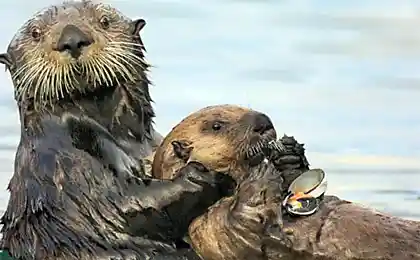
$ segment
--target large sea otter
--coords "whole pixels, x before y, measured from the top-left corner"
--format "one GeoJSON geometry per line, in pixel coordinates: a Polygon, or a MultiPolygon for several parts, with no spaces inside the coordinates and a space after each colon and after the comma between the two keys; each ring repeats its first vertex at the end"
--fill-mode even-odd
{"type": "Polygon", "coordinates": [[[154,114],[149,93],[149,81],[146,74],[148,67],[143,55],[144,47],[139,34],[145,23],[143,19],[131,20],[110,6],[90,1],[70,1],[49,7],[36,14],[26,22],[12,40],[6,53],[0,55],[0,60],[11,73],[21,122],[21,138],[16,154],[14,174],[9,184],[10,198],[6,211],[1,220],[3,237],[0,246],[16,259],[85,259],[196,259],[196,255],[190,250],[177,249],[177,240],[182,238],[187,229],[187,224],[183,227],[178,223],[187,223],[219,198],[217,185],[220,181],[216,173],[208,172],[201,164],[193,163],[179,170],[178,178],[172,181],[158,181],[142,178],[145,174],[140,159],[149,154],[161,140],[153,127],[154,114]],[[92,147],[92,131],[85,129],[78,121],[95,125],[109,133],[113,141],[108,143],[106,138],[98,137],[92,147]],[[106,156],[109,151],[114,152],[113,156],[106,156]]]}

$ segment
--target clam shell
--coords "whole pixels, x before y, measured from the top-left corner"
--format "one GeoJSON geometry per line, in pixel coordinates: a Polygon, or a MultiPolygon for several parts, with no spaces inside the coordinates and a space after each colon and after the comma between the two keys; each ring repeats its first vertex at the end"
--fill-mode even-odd
{"type": "Polygon", "coordinates": [[[327,182],[326,175],[324,171],[320,169],[312,169],[305,172],[295,179],[289,187],[288,192],[294,194],[301,192],[310,195],[315,198],[319,197],[326,192],[327,188],[327,182]]]}
{"type": "Polygon", "coordinates": [[[319,208],[319,204],[320,202],[318,198],[323,195],[326,191],[327,187],[327,183],[326,176],[324,171],[320,169],[311,169],[302,174],[297,178],[293,181],[288,190],[288,196],[284,199],[283,204],[287,212],[294,215],[298,215],[305,216],[310,215],[316,212],[319,208]],[[310,195],[310,197],[302,198],[297,200],[290,201],[290,197],[298,193],[305,193],[306,195],[310,195]]]}

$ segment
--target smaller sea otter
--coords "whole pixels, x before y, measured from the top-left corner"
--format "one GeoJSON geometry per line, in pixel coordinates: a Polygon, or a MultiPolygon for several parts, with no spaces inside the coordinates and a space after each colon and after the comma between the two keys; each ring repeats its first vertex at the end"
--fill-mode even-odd
{"type": "MultiPolygon", "coordinates": [[[[235,182],[240,184],[234,195],[223,199],[209,209],[208,212],[197,218],[190,226],[190,242],[196,251],[203,259],[260,259],[261,251],[249,249],[249,242],[238,238],[253,239],[255,244],[262,242],[264,229],[260,229],[260,221],[259,217],[268,219],[281,209],[282,180],[278,175],[271,179],[267,178],[257,181],[258,177],[246,177],[251,171],[251,165],[259,163],[263,159],[261,153],[276,136],[276,132],[270,118],[265,114],[235,105],[218,105],[204,108],[190,115],[181,121],[164,139],[161,145],[157,148],[153,163],[152,174],[155,178],[171,179],[176,177],[175,172],[189,162],[198,162],[215,171],[228,174],[235,182]],[[247,228],[235,229],[227,218],[234,216],[233,220],[241,218],[237,213],[243,215],[243,220],[250,224],[251,220],[257,220],[258,224],[247,228]],[[251,209],[246,214],[241,211],[245,208],[251,209]],[[261,193],[265,196],[261,201],[261,193]],[[252,207],[247,206],[250,202],[252,207]]],[[[295,163],[296,157],[286,158],[286,162],[295,163]]],[[[229,187],[221,187],[225,189],[229,187]]]]}
{"type": "MultiPolygon", "coordinates": [[[[231,196],[221,199],[205,213],[194,220],[189,228],[190,243],[203,260],[260,259],[280,260],[285,259],[314,260],[393,259],[397,260],[420,259],[420,223],[389,216],[333,196],[325,196],[318,212],[308,217],[294,217],[281,211],[281,205],[293,180],[309,169],[303,146],[292,137],[285,136],[279,140],[285,149],[281,152],[272,150],[268,157],[271,162],[252,167],[247,166],[246,149],[253,151],[253,145],[248,144],[254,134],[240,129],[252,129],[252,121],[240,120],[243,116],[257,113],[234,106],[215,106],[198,111],[186,118],[171,131],[156,152],[156,165],[164,166],[153,169],[157,177],[172,177],[175,169],[190,161],[197,161],[212,169],[228,172],[239,184],[231,196]],[[222,119],[230,126],[219,132],[203,131],[208,123],[213,123],[217,119],[222,119]],[[234,152],[236,147],[243,153],[234,152]]],[[[260,151],[264,145],[258,145],[260,151]]],[[[268,139],[259,144],[265,144],[268,139]]]]}

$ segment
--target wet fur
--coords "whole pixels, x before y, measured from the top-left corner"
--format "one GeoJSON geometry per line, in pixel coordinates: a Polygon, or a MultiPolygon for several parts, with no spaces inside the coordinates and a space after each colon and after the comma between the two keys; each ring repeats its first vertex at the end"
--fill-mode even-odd
{"type": "MultiPolygon", "coordinates": [[[[127,81],[122,77],[105,86],[88,77],[86,82],[72,82],[73,90],[60,95],[37,96],[33,89],[41,87],[35,80],[32,88],[23,86],[17,71],[28,63],[31,56],[44,51],[51,57],[57,57],[44,42],[40,45],[30,41],[31,28],[41,20],[45,31],[51,30],[51,22],[62,19],[71,14],[75,23],[79,22],[78,14],[82,17],[92,16],[90,22],[99,20],[102,11],[110,12],[118,18],[113,28],[123,32],[125,38],[142,47],[139,31],[144,25],[139,24],[137,19],[133,21],[107,6],[86,1],[70,2],[50,7],[37,14],[22,27],[10,44],[7,53],[0,55],[0,61],[6,65],[12,75],[21,122],[21,136],[15,159],[15,172],[8,186],[10,198],[6,211],[1,220],[2,232],[1,248],[8,250],[15,259],[84,259],[88,260],[111,259],[183,259],[195,259],[196,255],[189,251],[177,251],[174,241],[184,235],[180,223],[186,223],[197,214],[190,211],[190,215],[177,214],[178,219],[167,212],[176,212],[179,207],[189,210],[190,198],[197,197],[209,187],[190,183],[189,179],[180,179],[169,182],[143,181],[133,174],[132,161],[140,176],[144,175],[140,159],[150,154],[162,139],[153,127],[154,112],[149,91],[149,81],[146,74],[148,65],[144,62],[135,67],[137,72],[127,81]],[[121,160],[112,156],[117,154],[121,160]]],[[[140,60],[144,60],[142,48],[130,49],[140,60]]],[[[52,81],[42,85],[44,93],[55,89],[52,81]]],[[[102,33],[95,25],[90,33],[99,38],[102,33]]],[[[54,39],[54,34],[44,34],[49,40],[54,39]]],[[[194,169],[189,169],[186,174],[199,173],[194,169]]],[[[117,33],[113,34],[116,40],[121,41],[117,33]]],[[[59,22],[55,30],[63,25],[59,22]]],[[[89,27],[80,26],[84,30],[89,27]]]]}
{"type": "MultiPolygon", "coordinates": [[[[251,179],[247,179],[240,184],[236,189],[234,194],[219,201],[214,205],[204,214],[195,219],[189,228],[189,234],[193,248],[203,259],[256,259],[267,259],[263,247],[263,240],[265,236],[265,228],[269,225],[276,225],[281,211],[281,179],[277,178],[267,178],[267,176],[260,176],[264,178],[257,180],[251,179]]],[[[263,172],[259,168],[258,173],[263,172]]],[[[274,168],[269,169],[270,173],[274,168]]]]}
{"type": "Polygon", "coordinates": [[[79,149],[86,151],[90,154],[100,158],[103,164],[108,166],[112,170],[119,172],[119,173],[126,172],[126,174],[130,174],[134,173],[134,176],[141,178],[147,177],[144,175],[145,169],[140,160],[130,157],[128,152],[118,142],[109,131],[92,119],[84,115],[77,116],[69,113],[64,113],[61,119],[63,125],[69,132],[73,141],[73,145],[79,149]]]}
{"type": "Polygon", "coordinates": [[[283,260],[399,260],[420,259],[420,223],[387,215],[338,198],[334,196],[326,196],[320,209],[316,214],[306,217],[292,217],[281,212],[281,203],[287,188],[294,179],[308,169],[308,164],[303,152],[303,147],[290,137],[282,137],[283,143],[287,149],[281,156],[275,155],[271,159],[274,164],[262,165],[252,170],[250,175],[236,190],[233,196],[223,199],[210,208],[208,212],[194,220],[189,229],[189,233],[193,247],[204,260],[262,259],[283,260]]]}
{"type": "Polygon", "coordinates": [[[375,259],[386,260],[409,260],[420,259],[420,222],[394,217],[354,203],[336,198],[327,197],[327,199],[317,213],[306,218],[290,219],[284,219],[284,229],[288,230],[287,234],[281,234],[278,229],[267,234],[271,236],[264,241],[266,247],[266,253],[269,259],[308,260],[371,260],[375,259]]]}

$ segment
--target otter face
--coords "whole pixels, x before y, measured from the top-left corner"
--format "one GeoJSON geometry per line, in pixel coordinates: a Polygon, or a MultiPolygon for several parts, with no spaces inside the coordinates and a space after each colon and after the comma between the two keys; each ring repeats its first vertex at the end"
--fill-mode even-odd
{"type": "Polygon", "coordinates": [[[123,83],[134,83],[144,80],[147,65],[142,52],[143,46],[139,34],[145,23],[144,19],[131,20],[112,7],[106,5],[84,0],[85,1],[71,1],[58,5],[52,6],[38,13],[23,25],[10,44],[7,53],[0,55],[0,61],[10,70],[15,87],[15,95],[18,102],[23,100],[32,99],[35,104],[52,102],[70,96],[82,94],[96,90],[100,87],[110,87],[119,85],[123,83]]]}
{"type": "Polygon", "coordinates": [[[259,152],[271,141],[276,139],[276,132],[270,118],[265,114],[242,107],[231,105],[220,105],[207,107],[188,116],[173,128],[156,151],[153,164],[152,173],[154,177],[161,178],[174,178],[173,174],[181,167],[190,161],[196,161],[201,163],[211,170],[227,173],[235,179],[239,178],[238,174],[243,174],[253,156],[259,152]]]}

